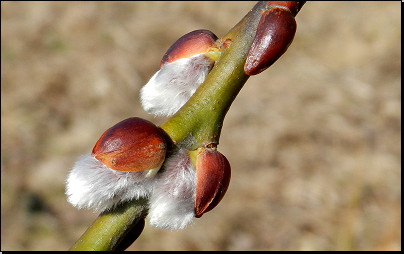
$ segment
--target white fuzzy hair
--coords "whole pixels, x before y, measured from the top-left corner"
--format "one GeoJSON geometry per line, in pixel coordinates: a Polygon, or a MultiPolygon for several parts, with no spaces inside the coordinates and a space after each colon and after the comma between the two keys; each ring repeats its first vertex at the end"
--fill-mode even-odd
{"type": "Polygon", "coordinates": [[[155,73],[146,85],[141,88],[140,95],[141,103],[144,110],[157,116],[170,116],[176,113],[189,99],[203,82],[215,63],[211,58],[206,56],[202,53],[188,58],[183,58],[170,63],[165,63],[160,70],[155,73]]]}
{"type": "Polygon", "coordinates": [[[194,207],[196,191],[196,173],[187,151],[182,149],[168,159],[164,166],[163,171],[158,173],[158,182],[149,200],[150,204],[148,218],[152,226],[165,229],[178,230],[182,229],[190,223],[191,223],[195,216],[194,207]]]}
{"type": "Polygon", "coordinates": [[[70,203],[74,206],[80,209],[85,208],[92,209],[96,211],[102,211],[110,209],[122,202],[128,201],[134,198],[147,197],[153,189],[155,177],[145,177],[149,171],[131,172],[124,172],[113,170],[107,167],[90,154],[88,154],[79,158],[70,172],[66,181],[66,194],[70,203]]]}

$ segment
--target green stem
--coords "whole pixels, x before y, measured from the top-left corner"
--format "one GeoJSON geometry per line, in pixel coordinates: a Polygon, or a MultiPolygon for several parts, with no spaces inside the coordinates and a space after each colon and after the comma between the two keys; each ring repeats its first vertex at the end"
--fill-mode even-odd
{"type": "Polygon", "coordinates": [[[265,7],[265,2],[259,2],[227,35],[222,38],[222,41],[231,40],[230,46],[223,50],[220,57],[204,82],[186,104],[173,116],[161,126],[168,134],[176,144],[185,140],[189,150],[193,150],[203,145],[210,143],[218,144],[223,123],[224,118],[233,101],[249,77],[243,71],[244,65],[248,51],[254,38],[255,32],[261,16],[261,9],[265,7]]]}
{"type": "MultiPolygon", "coordinates": [[[[136,225],[141,220],[147,215],[147,200],[143,198],[125,203],[115,208],[114,210],[100,214],[98,218],[94,222],[85,232],[75,244],[71,247],[71,251],[91,250],[96,251],[106,251],[115,250],[123,240],[125,237],[136,225]]],[[[132,242],[136,239],[132,239],[132,242]]]]}
{"type": "MultiPolygon", "coordinates": [[[[190,99],[177,113],[161,126],[175,143],[185,142],[189,150],[194,150],[203,145],[210,143],[218,144],[224,118],[231,104],[249,77],[244,73],[243,69],[247,54],[254,38],[255,32],[261,16],[261,10],[265,7],[266,2],[258,2],[254,7],[221,41],[232,40],[230,46],[223,50],[219,59],[205,81],[190,99]]],[[[138,199],[124,204],[111,211],[101,214],[74,245],[70,250],[112,250],[119,249],[123,245],[127,246],[136,239],[125,239],[126,236],[131,237],[138,234],[129,233],[135,228],[140,235],[141,229],[136,229],[142,220],[147,214],[147,199],[138,199]]]]}

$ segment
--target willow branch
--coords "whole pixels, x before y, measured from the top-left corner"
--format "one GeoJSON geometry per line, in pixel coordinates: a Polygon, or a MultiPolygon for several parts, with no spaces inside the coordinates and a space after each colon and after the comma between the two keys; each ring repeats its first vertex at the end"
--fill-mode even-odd
{"type": "Polygon", "coordinates": [[[75,251],[83,250],[106,251],[116,250],[117,248],[124,249],[117,246],[125,245],[129,246],[136,239],[138,235],[129,234],[132,230],[135,232],[140,231],[139,236],[143,228],[144,224],[140,223],[147,214],[147,199],[140,199],[125,203],[108,212],[101,213],[93,223],[85,232],[76,243],[72,246],[70,250],[75,251]],[[125,238],[128,234],[132,237],[131,242],[126,244],[125,238]]]}
{"type": "Polygon", "coordinates": [[[264,6],[266,2],[259,2],[246,16],[221,39],[224,42],[228,41],[230,46],[223,50],[220,57],[204,82],[186,104],[173,116],[161,126],[170,136],[174,142],[179,142],[185,140],[195,141],[191,145],[190,150],[195,149],[203,144],[210,143],[214,143],[218,144],[221,130],[224,118],[231,104],[249,77],[244,73],[243,69],[247,54],[253,40],[257,26],[261,16],[261,10],[264,6]]]}
{"type": "MultiPolygon", "coordinates": [[[[186,104],[173,116],[161,126],[176,144],[183,142],[187,144],[189,150],[193,150],[203,145],[213,143],[218,145],[224,118],[232,103],[248,78],[243,69],[247,55],[253,41],[262,12],[267,6],[267,2],[258,2],[248,14],[220,40],[224,43],[228,43],[228,47],[223,50],[220,57],[204,82],[186,104]]],[[[70,250],[122,250],[129,246],[140,234],[144,225],[144,219],[147,215],[147,199],[138,199],[124,204],[110,211],[101,214],[74,245],[70,250]]]]}

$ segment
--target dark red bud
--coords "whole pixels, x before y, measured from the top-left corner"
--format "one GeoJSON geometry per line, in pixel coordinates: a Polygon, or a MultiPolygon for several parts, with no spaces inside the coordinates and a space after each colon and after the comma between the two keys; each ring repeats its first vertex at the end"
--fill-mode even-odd
{"type": "Polygon", "coordinates": [[[163,57],[161,62],[160,67],[167,62],[172,62],[182,58],[188,58],[194,55],[202,53],[208,52],[218,38],[215,34],[208,30],[195,30],[183,36],[176,41],[168,50],[163,57]]]}
{"type": "Polygon", "coordinates": [[[197,181],[195,203],[195,215],[198,219],[205,213],[213,209],[221,200],[225,194],[229,185],[231,174],[230,164],[225,156],[216,150],[206,148],[202,148],[197,155],[196,166],[197,181]]]}
{"type": "Polygon", "coordinates": [[[296,30],[297,25],[294,17],[288,9],[282,8],[271,8],[263,13],[257,29],[255,37],[251,47],[248,53],[244,69],[245,74],[250,75],[255,75],[263,71],[272,65],[278,58],[284,54],[293,40],[296,30]]]}
{"type": "Polygon", "coordinates": [[[165,159],[167,147],[167,137],[161,129],[152,123],[144,119],[133,117],[122,121],[105,131],[93,148],[92,155],[106,166],[112,169],[120,171],[140,171],[154,169],[160,167],[165,159]]]}

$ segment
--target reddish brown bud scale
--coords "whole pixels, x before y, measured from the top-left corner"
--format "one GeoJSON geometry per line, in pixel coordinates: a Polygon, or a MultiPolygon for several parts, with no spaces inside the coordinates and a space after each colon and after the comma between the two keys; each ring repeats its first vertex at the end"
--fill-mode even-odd
{"type": "Polygon", "coordinates": [[[259,23],[255,37],[251,47],[248,53],[244,69],[245,74],[250,75],[255,75],[263,71],[272,65],[278,58],[284,54],[291,43],[295,34],[297,25],[294,16],[288,9],[282,8],[272,8],[264,12],[259,23]]]}
{"type": "Polygon", "coordinates": [[[202,148],[200,152],[198,153],[196,163],[196,171],[197,181],[195,203],[195,215],[198,219],[205,213],[213,209],[221,200],[225,194],[229,185],[231,174],[230,164],[225,156],[216,150],[206,148],[202,148]]]}
{"type": "Polygon", "coordinates": [[[122,121],[105,131],[95,145],[92,151],[92,155],[98,160],[111,169],[119,171],[140,171],[153,169],[161,166],[165,158],[167,147],[167,143],[162,130],[152,123],[144,119],[134,117],[122,121]]]}
{"type": "Polygon", "coordinates": [[[208,30],[195,30],[183,36],[176,41],[168,50],[163,57],[161,62],[160,67],[164,64],[168,62],[173,62],[180,59],[184,58],[188,58],[197,54],[208,52],[218,38],[215,34],[208,30]]]}
{"type": "Polygon", "coordinates": [[[269,1],[267,5],[268,6],[275,5],[279,6],[283,6],[289,9],[293,15],[294,16],[296,16],[298,12],[299,12],[301,8],[305,3],[307,1],[269,1]]]}

